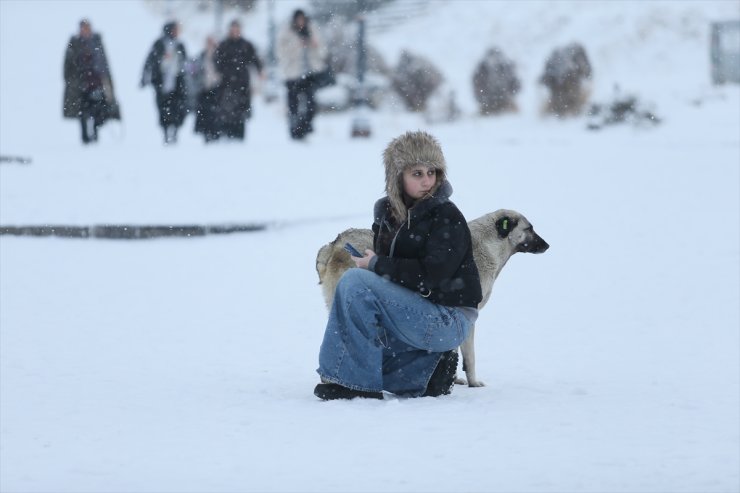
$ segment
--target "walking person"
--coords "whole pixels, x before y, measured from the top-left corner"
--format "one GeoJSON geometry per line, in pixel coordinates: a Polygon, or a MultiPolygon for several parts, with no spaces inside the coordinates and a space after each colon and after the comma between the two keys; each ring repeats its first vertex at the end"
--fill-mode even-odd
{"type": "Polygon", "coordinates": [[[178,40],[179,26],[176,22],[168,22],[163,29],[163,35],[155,41],[145,61],[140,86],[144,87],[148,84],[152,84],[155,91],[156,104],[158,109],[160,126],[163,128],[165,144],[172,144],[176,142],[178,129],[183,124],[187,111],[185,72],[187,57],[184,45],[178,40]]]}
{"type": "Polygon", "coordinates": [[[206,143],[217,140],[219,136],[219,131],[217,123],[218,101],[218,93],[221,76],[216,69],[215,60],[215,52],[218,44],[212,36],[206,38],[206,46],[197,61],[196,80],[198,89],[195,132],[203,134],[206,143]]]}
{"type": "Polygon", "coordinates": [[[452,188],[446,178],[446,162],[438,142],[429,134],[420,131],[407,133],[393,140],[383,153],[386,181],[386,196],[375,203],[373,230],[374,236],[373,249],[353,259],[357,267],[346,271],[338,283],[319,354],[319,374],[322,381],[314,388],[314,394],[323,400],[348,399],[358,397],[383,399],[382,391],[410,397],[446,395],[452,391],[457,363],[457,348],[466,338],[478,315],[477,307],[482,298],[479,272],[473,258],[471,234],[464,216],[450,199],[452,188]]]}
{"type": "Polygon", "coordinates": [[[300,140],[313,131],[313,120],[316,110],[315,98],[316,86],[315,74],[324,70],[327,53],[327,49],[317,31],[311,26],[308,18],[303,10],[297,9],[293,14],[291,23],[281,34],[278,45],[278,56],[284,75],[287,91],[289,115],[289,130],[292,139],[300,140]]]}
{"type": "Polygon", "coordinates": [[[218,93],[218,111],[217,122],[220,134],[232,139],[245,140],[245,122],[251,118],[251,100],[250,67],[254,68],[263,79],[263,64],[259,57],[253,44],[241,36],[241,25],[237,20],[233,20],[230,24],[228,37],[218,45],[215,54],[215,66],[222,79],[218,93]]]}
{"type": "Polygon", "coordinates": [[[84,19],[79,22],[79,34],[71,37],[66,49],[64,63],[64,75],[65,85],[63,113],[64,117],[78,119],[81,127],[81,136],[83,145],[98,141],[98,128],[109,119],[120,119],[120,110],[114,95],[111,75],[101,36],[93,32],[90,20],[84,19]]]}

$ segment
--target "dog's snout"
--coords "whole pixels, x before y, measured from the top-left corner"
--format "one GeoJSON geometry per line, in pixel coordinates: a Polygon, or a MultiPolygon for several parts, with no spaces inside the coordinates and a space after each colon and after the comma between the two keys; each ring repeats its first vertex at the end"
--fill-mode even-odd
{"type": "Polygon", "coordinates": [[[543,253],[547,250],[549,249],[549,244],[541,238],[539,238],[541,245],[535,253],[543,253]]]}
{"type": "Polygon", "coordinates": [[[532,245],[532,253],[543,253],[549,248],[549,244],[543,239],[539,235],[535,235],[535,240],[532,245]]]}
{"type": "Polygon", "coordinates": [[[533,232],[533,236],[520,245],[519,252],[538,254],[544,252],[549,248],[549,244],[537,234],[533,232]]]}

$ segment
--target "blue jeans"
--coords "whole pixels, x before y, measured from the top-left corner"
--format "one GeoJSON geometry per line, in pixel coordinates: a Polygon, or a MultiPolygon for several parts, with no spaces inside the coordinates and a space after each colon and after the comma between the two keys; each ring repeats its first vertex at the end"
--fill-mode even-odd
{"type": "Polygon", "coordinates": [[[375,392],[385,390],[399,395],[416,396],[422,395],[443,352],[457,348],[469,333],[472,324],[459,310],[431,302],[414,292],[365,269],[353,268],[346,271],[338,283],[320,351],[318,372],[323,381],[335,383],[352,389],[375,392]]]}

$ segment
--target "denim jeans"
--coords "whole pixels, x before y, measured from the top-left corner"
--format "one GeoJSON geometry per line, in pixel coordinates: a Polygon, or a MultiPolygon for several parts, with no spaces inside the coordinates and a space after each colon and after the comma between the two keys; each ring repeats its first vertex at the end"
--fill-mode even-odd
{"type": "Polygon", "coordinates": [[[419,396],[424,392],[431,376],[443,352],[457,348],[469,333],[472,324],[459,309],[436,304],[424,298],[419,294],[365,269],[353,268],[346,271],[338,283],[320,351],[318,372],[323,381],[335,383],[352,389],[375,392],[383,390],[406,396],[419,396]]]}

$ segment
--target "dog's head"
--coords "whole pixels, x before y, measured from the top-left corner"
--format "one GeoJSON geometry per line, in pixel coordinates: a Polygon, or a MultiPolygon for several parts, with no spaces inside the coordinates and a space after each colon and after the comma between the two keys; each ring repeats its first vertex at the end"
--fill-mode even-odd
{"type": "Polygon", "coordinates": [[[497,236],[502,241],[507,242],[512,253],[520,252],[537,254],[545,252],[549,248],[549,244],[534,231],[533,227],[526,217],[515,211],[502,209],[489,214],[489,221],[497,236]]]}

